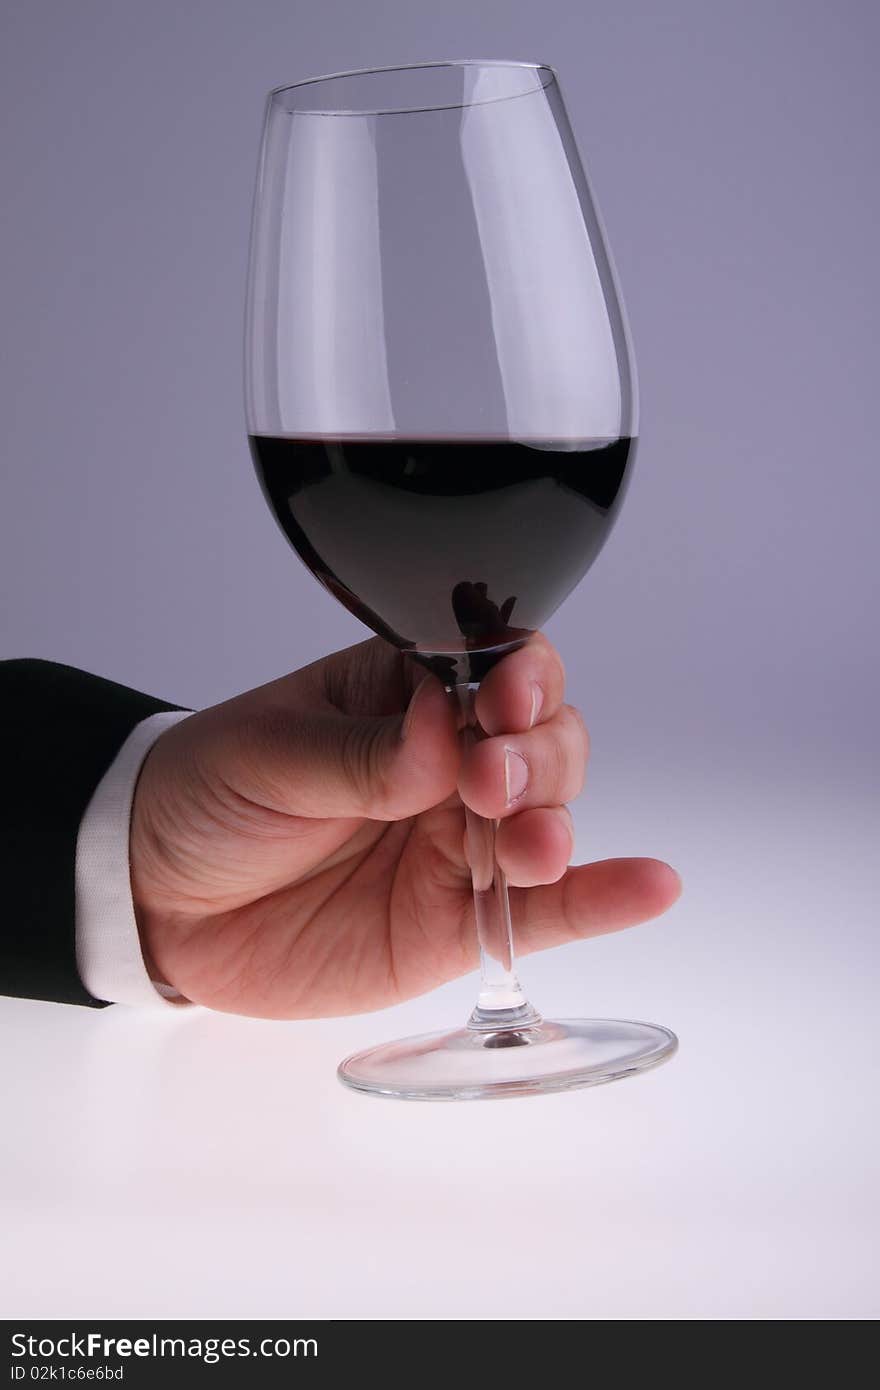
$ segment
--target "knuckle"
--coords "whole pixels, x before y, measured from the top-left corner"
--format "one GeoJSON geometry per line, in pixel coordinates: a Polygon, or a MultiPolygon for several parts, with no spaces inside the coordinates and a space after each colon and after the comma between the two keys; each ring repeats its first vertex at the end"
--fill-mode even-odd
{"type": "Polygon", "coordinates": [[[566,774],[564,781],[565,793],[562,799],[566,801],[579,794],[585,782],[586,766],[589,755],[589,736],[583,717],[574,706],[564,705],[564,710],[566,715],[569,749],[565,762],[566,774]]]}
{"type": "Polygon", "coordinates": [[[584,762],[589,757],[590,747],[590,738],[588,729],[583,716],[579,709],[572,705],[565,705],[564,708],[570,721],[571,727],[579,745],[584,762]]]}
{"type": "Polygon", "coordinates": [[[366,720],[353,720],[348,722],[343,734],[340,751],[343,773],[360,809],[366,814],[382,809],[388,798],[384,744],[380,726],[366,720]]]}
{"type": "Polygon", "coordinates": [[[240,747],[245,754],[261,763],[266,756],[270,756],[290,743],[292,719],[287,710],[277,705],[263,705],[243,713],[236,727],[240,747]]]}
{"type": "Polygon", "coordinates": [[[266,806],[283,806],[287,800],[285,776],[291,752],[302,735],[299,720],[283,707],[270,705],[244,711],[228,733],[230,741],[225,747],[228,767],[236,771],[247,794],[266,806]]]}

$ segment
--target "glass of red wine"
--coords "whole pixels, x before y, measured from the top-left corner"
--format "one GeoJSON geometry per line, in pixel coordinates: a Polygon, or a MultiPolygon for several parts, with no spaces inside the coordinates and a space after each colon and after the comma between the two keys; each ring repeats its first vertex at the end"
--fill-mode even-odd
{"type": "MultiPolygon", "coordinates": [[[[438,676],[461,703],[463,739],[480,738],[473,697],[484,674],[546,622],[596,559],[621,505],[634,453],[636,428],[634,371],[619,294],[555,73],[542,64],[461,60],[323,76],[274,90],[268,99],[254,211],[247,314],[246,401],[251,450],[264,494],[282,530],[315,577],[372,630],[438,676]]],[[[612,1080],[655,1065],[673,1054],[676,1038],[664,1027],[635,1022],[544,1020],[527,1000],[515,974],[508,889],[494,856],[495,824],[464,810],[481,962],[479,1000],[464,1027],[377,1046],[342,1062],[339,1077],[357,1090],[410,1099],[477,1098],[561,1090],[612,1080]]]]}

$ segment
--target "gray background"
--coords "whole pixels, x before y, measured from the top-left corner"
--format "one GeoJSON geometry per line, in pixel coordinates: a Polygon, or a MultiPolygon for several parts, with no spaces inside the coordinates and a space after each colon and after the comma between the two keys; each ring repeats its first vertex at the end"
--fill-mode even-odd
{"type": "MultiPolygon", "coordinates": [[[[45,1118],[18,1126],[13,1142],[14,1249],[8,1314],[280,1313],[618,1317],[868,1316],[878,1311],[870,1283],[876,1132],[861,1058],[873,1055],[877,832],[876,407],[878,6],[871,3],[443,0],[58,2],[9,0],[2,9],[2,490],[0,654],[62,659],[196,707],[266,680],[363,635],[288,552],[260,497],[245,448],[240,379],[242,314],[250,204],[265,90],[320,71],[449,56],[539,58],[557,66],[623,284],[640,370],[643,440],[636,478],[611,545],[550,625],[595,738],[591,791],[578,810],[581,856],[653,852],[683,869],[688,892],[664,924],[527,962],[534,995],[561,1011],[658,1016],[683,1035],[674,1067],[629,1087],[541,1101],[545,1142],[527,1159],[519,1106],[391,1111],[317,1084],[343,1048],[460,1016],[472,981],[383,1017],[335,1025],[287,1026],[199,1017],[182,1052],[145,1034],[127,1040],[153,1079],[182,1074],[192,1086],[144,1086],[143,1145],[115,1154],[85,1140],[62,1184],[45,1153],[45,1118]],[[63,1281],[64,1259],[94,1225],[99,1201],[163,1213],[182,1261],[170,1271],[160,1231],[119,1249],[134,1283],[111,1279],[112,1258],[63,1281]],[[499,1241],[517,1210],[548,1273],[531,1289],[500,1290],[463,1271],[474,1221],[499,1241]],[[221,1096],[233,1057],[267,1079],[273,1107],[250,1084],[239,1096],[241,1126],[186,1109],[194,1094],[221,1096]],[[302,1130],[323,1135],[302,1180],[320,1183],[321,1217],[298,1215],[288,1155],[304,1143],[302,1130]],[[240,1230],[241,1272],[205,1279],[218,1212],[240,1230]],[[313,1280],[285,1302],[277,1233],[313,1251],[313,1280]],[[274,1105],[287,1084],[304,1097],[281,1127],[274,1105]],[[235,1164],[262,1195],[249,1207],[235,1164]],[[421,1225],[427,1203],[443,1228],[421,1225]]],[[[67,1111],[50,1078],[74,1062],[89,1080],[93,1122],[127,1086],[110,1068],[111,1031],[160,1026],[23,1002],[4,1015],[14,1041],[27,1025],[44,1040],[11,1084],[67,1111]]]]}

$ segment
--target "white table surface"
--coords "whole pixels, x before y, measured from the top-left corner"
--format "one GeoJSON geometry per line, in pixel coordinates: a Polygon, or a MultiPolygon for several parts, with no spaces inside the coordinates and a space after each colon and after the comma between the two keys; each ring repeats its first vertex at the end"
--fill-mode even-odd
{"type": "Polygon", "coordinates": [[[684,869],[688,893],[664,922],[529,959],[522,974],[545,1012],[654,1018],[679,1032],[682,1048],[672,1063],[632,1081],[557,1096],[464,1104],[404,1104],[353,1095],[333,1079],[341,1055],[368,1042],[460,1021],[472,1002],[473,981],[462,981],[383,1015],[312,1023],[261,1022],[190,1009],[157,1014],[118,1007],[97,1011],[19,1000],[0,1001],[3,1117],[0,1306],[4,1317],[238,1317],[638,1319],[869,1319],[879,1313],[877,1158],[877,807],[860,779],[726,778],[722,796],[712,769],[674,785],[668,769],[614,779],[578,812],[582,856],[655,851],[684,869]]]}

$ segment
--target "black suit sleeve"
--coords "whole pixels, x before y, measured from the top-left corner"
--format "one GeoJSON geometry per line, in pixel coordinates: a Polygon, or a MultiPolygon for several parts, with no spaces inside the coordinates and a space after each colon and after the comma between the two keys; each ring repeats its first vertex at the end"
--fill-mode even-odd
{"type": "Polygon", "coordinates": [[[79,824],[95,789],[134,726],[153,713],[179,708],[105,679],[50,661],[25,659],[0,662],[0,868],[2,872],[2,921],[0,925],[0,993],[68,1003],[100,1005],[81,985],[75,957],[75,853],[79,824]]]}

